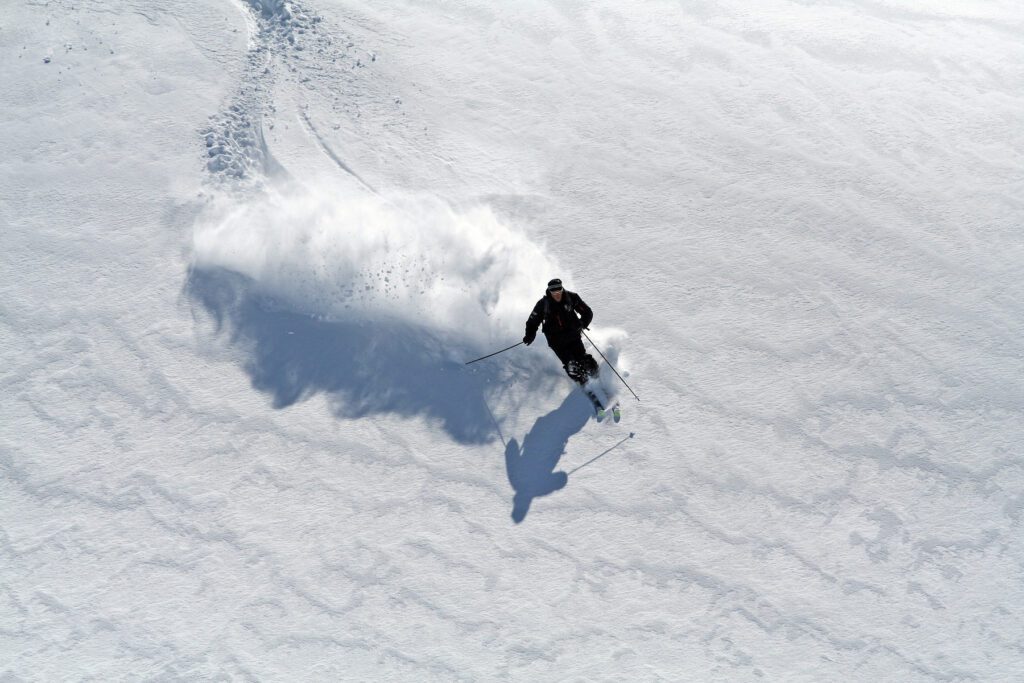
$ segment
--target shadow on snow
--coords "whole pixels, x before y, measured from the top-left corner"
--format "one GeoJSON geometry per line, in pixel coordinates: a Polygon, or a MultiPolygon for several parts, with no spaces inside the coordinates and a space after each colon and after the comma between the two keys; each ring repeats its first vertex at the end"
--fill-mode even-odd
{"type": "Polygon", "coordinates": [[[554,471],[571,437],[585,426],[593,414],[592,406],[582,393],[573,389],[557,409],[539,419],[523,439],[522,448],[514,438],[507,444],[505,454],[507,474],[514,491],[512,518],[517,523],[523,521],[534,498],[546,495],[565,487],[569,476],[563,471],[554,471]]]}
{"type": "Polygon", "coordinates": [[[422,415],[438,421],[451,437],[460,443],[484,443],[493,441],[497,427],[484,399],[487,386],[497,380],[498,364],[485,366],[468,373],[460,360],[451,360],[452,355],[471,357],[476,349],[453,349],[450,341],[442,342],[421,328],[392,321],[354,322],[325,321],[273,307],[273,302],[252,293],[250,279],[228,270],[191,270],[186,286],[187,295],[213,315],[218,331],[229,330],[232,342],[250,350],[244,366],[255,388],[272,396],[274,408],[283,408],[322,392],[328,395],[332,411],[337,417],[358,418],[385,412],[407,416],[422,415]]]}
{"type": "MultiPolygon", "coordinates": [[[[443,342],[420,328],[395,321],[342,322],[321,320],[276,307],[273,301],[253,293],[250,279],[228,270],[191,270],[185,292],[214,318],[218,332],[228,331],[232,342],[248,350],[244,367],[256,389],[271,395],[273,407],[282,409],[320,393],[326,394],[333,414],[343,418],[357,418],[387,413],[409,416],[421,415],[439,422],[445,431],[459,443],[489,443],[502,433],[486,402],[487,389],[499,380],[500,364],[484,364],[467,373],[463,362],[450,357],[472,357],[479,349],[452,348],[450,340],[443,342]]],[[[554,471],[571,437],[580,431],[592,416],[592,406],[581,392],[571,389],[559,408],[539,418],[520,444],[514,438],[506,444],[505,457],[508,479],[514,491],[512,518],[517,524],[525,518],[533,499],[564,488],[569,476],[563,471],[554,471]]]]}

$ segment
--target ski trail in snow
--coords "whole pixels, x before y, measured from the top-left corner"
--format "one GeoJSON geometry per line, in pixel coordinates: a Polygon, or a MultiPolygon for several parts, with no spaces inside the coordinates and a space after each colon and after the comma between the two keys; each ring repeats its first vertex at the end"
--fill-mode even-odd
{"type": "Polygon", "coordinates": [[[368,190],[376,194],[379,192],[341,159],[331,148],[314,125],[307,112],[304,109],[301,113],[301,117],[318,144],[323,151],[335,164],[340,169],[353,177],[368,190]]]}
{"type": "MultiPolygon", "coordinates": [[[[223,110],[212,116],[209,125],[201,131],[207,150],[207,169],[216,185],[223,191],[263,188],[269,180],[288,177],[287,171],[273,157],[266,142],[266,128],[273,130],[278,109],[274,96],[275,88],[285,83],[310,91],[321,99],[338,99],[354,77],[353,70],[343,67],[352,61],[348,56],[353,43],[335,37],[341,34],[335,28],[323,30],[320,16],[300,3],[277,0],[245,0],[240,4],[247,11],[250,45],[237,91],[223,110]]],[[[322,150],[342,169],[369,188],[369,184],[336,154],[317,131],[306,112],[301,115],[322,150]]]]}

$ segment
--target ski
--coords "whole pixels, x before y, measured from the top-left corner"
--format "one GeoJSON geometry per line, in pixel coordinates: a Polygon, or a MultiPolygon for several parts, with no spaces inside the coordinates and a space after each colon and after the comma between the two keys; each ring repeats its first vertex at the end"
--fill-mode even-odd
{"type": "Polygon", "coordinates": [[[618,423],[621,419],[621,411],[619,402],[614,399],[600,381],[598,365],[588,356],[590,366],[584,370],[581,362],[571,361],[564,366],[567,374],[572,381],[577,384],[591,402],[598,422],[603,422],[610,412],[614,422],[618,423]]]}
{"type": "Polygon", "coordinates": [[[621,420],[621,409],[619,403],[615,402],[609,409],[603,406],[597,407],[598,403],[595,403],[595,407],[597,416],[597,422],[603,422],[607,417],[609,412],[614,423],[618,424],[621,420]]]}
{"type": "Polygon", "coordinates": [[[595,411],[598,421],[602,421],[605,416],[605,407],[600,399],[593,390],[584,385],[580,385],[583,392],[591,402],[595,411]]]}

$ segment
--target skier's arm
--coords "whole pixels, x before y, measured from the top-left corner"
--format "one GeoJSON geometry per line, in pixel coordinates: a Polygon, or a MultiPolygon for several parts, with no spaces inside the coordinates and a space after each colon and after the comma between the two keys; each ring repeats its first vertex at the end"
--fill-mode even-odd
{"type": "Polygon", "coordinates": [[[540,300],[535,306],[526,323],[526,333],[522,341],[528,345],[532,343],[536,336],[537,331],[542,322],[543,316],[543,300],[540,300]]]}
{"type": "Polygon", "coordinates": [[[593,319],[593,311],[577,294],[575,310],[580,316],[581,328],[588,328],[593,319]]]}

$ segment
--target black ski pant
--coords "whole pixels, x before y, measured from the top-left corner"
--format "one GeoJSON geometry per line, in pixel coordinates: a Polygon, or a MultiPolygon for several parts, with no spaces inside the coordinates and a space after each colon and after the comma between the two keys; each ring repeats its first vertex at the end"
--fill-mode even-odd
{"type": "MultiPolygon", "coordinates": [[[[581,364],[581,369],[585,370],[587,374],[593,374],[597,367],[596,361],[586,352],[580,335],[566,338],[548,338],[548,344],[557,356],[568,373],[568,365],[570,361],[576,361],[581,364]]],[[[580,377],[569,376],[578,382],[580,377]]]]}

